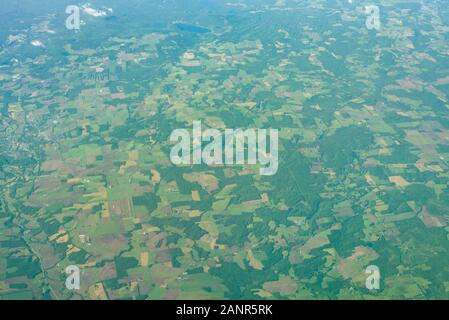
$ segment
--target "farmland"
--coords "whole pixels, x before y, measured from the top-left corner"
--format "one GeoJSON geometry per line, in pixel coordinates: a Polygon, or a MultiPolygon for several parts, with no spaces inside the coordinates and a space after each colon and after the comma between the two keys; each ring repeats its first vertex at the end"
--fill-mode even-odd
{"type": "MultiPolygon", "coordinates": [[[[242,1],[170,0],[161,5],[152,1],[90,1],[95,8],[105,10],[106,16],[83,15],[80,31],[65,28],[65,2],[35,9],[33,18],[22,17],[0,33],[0,299],[449,299],[449,7],[444,1],[404,0],[379,0],[383,23],[380,31],[365,28],[365,1],[242,1]],[[259,164],[175,165],[170,158],[172,130],[191,129],[195,121],[222,132],[227,128],[279,130],[278,170],[272,175],[259,175],[259,164]],[[382,275],[378,291],[365,288],[367,266],[377,265],[382,275]],[[67,290],[65,269],[73,264],[80,268],[80,289],[67,290]]],[[[0,7],[0,16],[8,12],[0,7]]]]}

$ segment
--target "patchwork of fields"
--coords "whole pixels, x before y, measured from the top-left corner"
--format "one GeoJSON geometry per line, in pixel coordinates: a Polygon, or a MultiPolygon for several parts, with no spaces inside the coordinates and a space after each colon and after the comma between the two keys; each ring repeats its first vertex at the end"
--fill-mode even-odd
{"type": "Polygon", "coordinates": [[[37,16],[17,21],[0,40],[0,299],[449,299],[449,7],[444,0],[375,0],[380,9],[382,27],[371,31],[365,25],[367,1],[220,0],[164,1],[91,1],[96,8],[111,7],[106,16],[82,15],[81,30],[66,30],[65,0],[37,16]],[[170,160],[170,133],[175,129],[191,129],[193,121],[201,121],[204,128],[258,128],[279,130],[279,168],[273,176],[259,175],[259,165],[174,165],[170,160]],[[67,290],[65,269],[72,264],[80,268],[80,290],[67,290]],[[380,268],[380,289],[367,290],[365,269],[372,264],[380,268]]]}

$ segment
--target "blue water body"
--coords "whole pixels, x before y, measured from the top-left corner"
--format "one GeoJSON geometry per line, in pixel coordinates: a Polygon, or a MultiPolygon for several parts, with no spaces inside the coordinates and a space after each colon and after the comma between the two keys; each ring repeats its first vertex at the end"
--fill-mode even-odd
{"type": "Polygon", "coordinates": [[[206,28],[194,25],[183,23],[176,23],[176,27],[180,30],[182,31],[186,31],[196,33],[206,33],[210,32],[210,30],[206,28]]]}

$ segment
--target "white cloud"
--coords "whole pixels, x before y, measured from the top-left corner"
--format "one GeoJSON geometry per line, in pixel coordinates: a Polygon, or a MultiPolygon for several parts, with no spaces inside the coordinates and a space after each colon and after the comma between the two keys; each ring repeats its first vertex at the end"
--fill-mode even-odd
{"type": "Polygon", "coordinates": [[[31,40],[31,44],[34,46],[39,47],[45,47],[45,46],[41,41],[37,40],[33,40],[32,42],[31,40]]]}
{"type": "MultiPolygon", "coordinates": [[[[90,3],[87,3],[82,6],[84,13],[85,13],[94,17],[102,17],[107,16],[107,12],[102,10],[99,10],[92,8],[90,3]]],[[[108,10],[108,11],[112,12],[112,9],[108,10]]]]}

